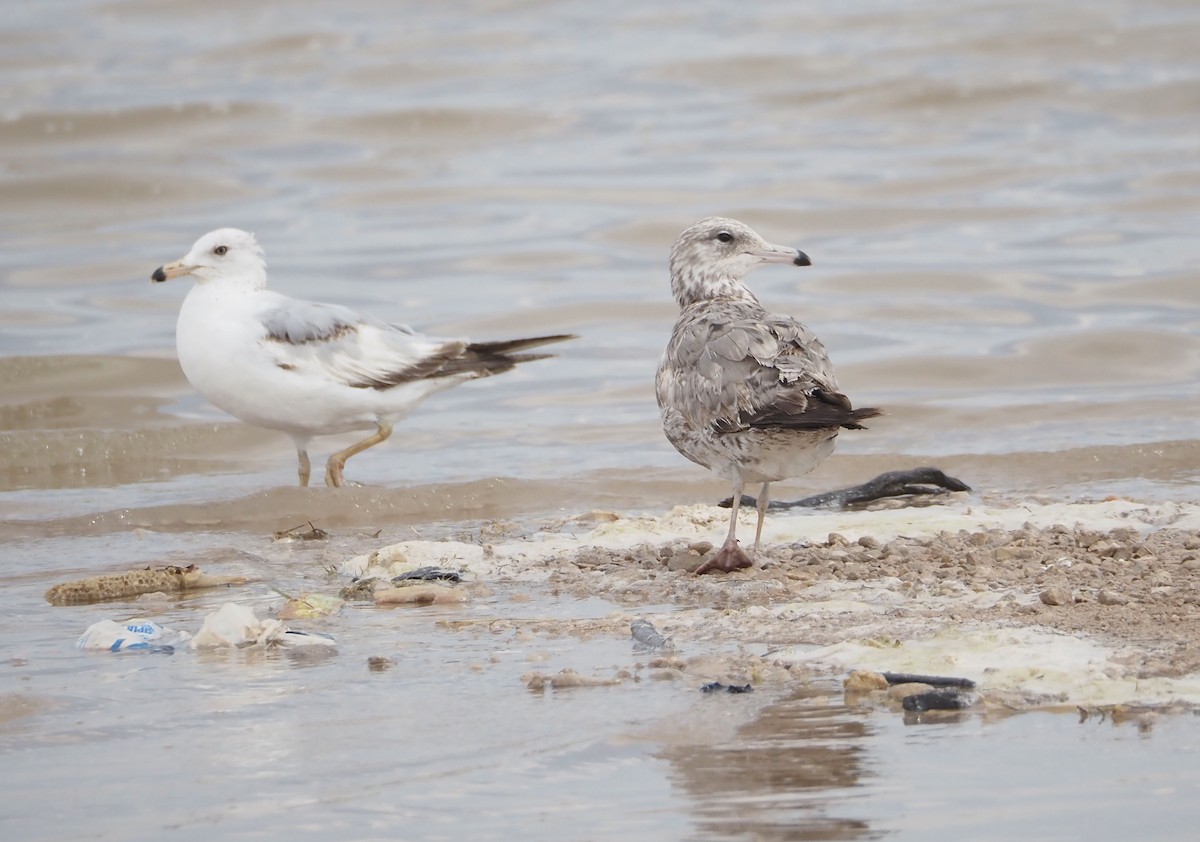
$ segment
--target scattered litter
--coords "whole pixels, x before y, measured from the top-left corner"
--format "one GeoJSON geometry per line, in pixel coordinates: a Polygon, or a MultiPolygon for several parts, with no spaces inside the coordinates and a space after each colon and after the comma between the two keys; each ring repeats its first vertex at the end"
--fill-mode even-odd
{"type": "Polygon", "coordinates": [[[726,685],[718,681],[713,681],[701,686],[700,691],[703,693],[711,693],[723,691],[733,694],[738,694],[749,693],[753,691],[752,685],[748,683],[743,685],[726,685]]]}
{"type": "Polygon", "coordinates": [[[385,656],[370,656],[367,660],[367,665],[370,672],[383,672],[388,670],[394,665],[394,661],[390,658],[385,656]]]}
{"type": "Polygon", "coordinates": [[[373,601],[376,587],[385,581],[376,577],[364,577],[356,580],[339,590],[338,597],[347,602],[373,601]]]}
{"type": "Polygon", "coordinates": [[[120,573],[106,574],[58,584],[49,589],[45,595],[46,600],[53,605],[80,605],[156,592],[183,592],[196,589],[220,587],[246,583],[246,578],[237,576],[216,576],[204,574],[195,565],[137,569],[120,573]]]}
{"type": "Polygon", "coordinates": [[[976,686],[974,681],[966,678],[899,673],[882,672],[882,676],[889,685],[912,683],[926,684],[932,687],[954,687],[966,689],[972,689],[976,686]]]}
{"type": "Polygon", "coordinates": [[[1093,717],[1099,722],[1110,722],[1114,725],[1123,725],[1131,722],[1143,733],[1150,731],[1160,715],[1175,715],[1185,713],[1196,714],[1196,705],[1184,702],[1171,702],[1162,704],[1123,704],[1092,706],[1077,706],[1079,714],[1079,723],[1083,724],[1093,717]]]}
{"type": "Polygon", "coordinates": [[[344,604],[344,600],[335,596],[324,594],[308,594],[300,596],[288,598],[278,613],[278,619],[283,620],[310,619],[324,617],[338,612],[344,604]]]}
{"type": "Polygon", "coordinates": [[[462,580],[461,572],[443,569],[432,566],[424,566],[395,576],[390,580],[394,583],[411,580],[420,581],[446,581],[460,584],[462,580]]]}
{"type": "Polygon", "coordinates": [[[92,624],[77,640],[76,647],[85,650],[102,650],[114,652],[134,651],[167,654],[172,654],[175,649],[174,642],[181,642],[187,638],[186,633],[173,632],[149,620],[140,619],[132,620],[122,624],[106,619],[92,624]]]}
{"type": "Polygon", "coordinates": [[[311,646],[336,647],[336,640],[328,634],[290,630],[278,619],[258,620],[252,608],[234,603],[226,603],[221,609],[207,617],[201,629],[190,641],[192,649],[241,648],[252,646],[311,646]]]}
{"type": "Polygon", "coordinates": [[[281,637],[286,629],[283,623],[276,619],[258,620],[252,608],[234,603],[226,603],[216,612],[207,616],[202,627],[190,643],[192,649],[232,647],[241,647],[249,645],[263,645],[281,637]]]}
{"type": "Polygon", "coordinates": [[[961,710],[970,706],[972,700],[969,695],[964,694],[952,689],[947,689],[914,694],[905,696],[902,700],[902,706],[905,711],[912,712],[918,712],[938,710],[961,710]]]}
{"type": "Polygon", "coordinates": [[[273,539],[277,542],[298,540],[302,541],[325,540],[329,538],[329,533],[314,525],[310,520],[295,527],[273,533],[273,539]]]}
{"type": "Polygon", "coordinates": [[[674,645],[670,638],[666,637],[659,633],[652,623],[642,617],[631,622],[630,629],[635,651],[674,651],[674,645]]]}
{"type": "Polygon", "coordinates": [[[317,647],[335,649],[337,645],[335,637],[328,633],[300,630],[286,629],[277,643],[285,647],[317,647]]]}
{"type": "Polygon", "coordinates": [[[455,570],[468,571],[480,577],[492,576],[495,572],[494,561],[482,545],[451,541],[428,541],[419,540],[403,542],[381,548],[370,553],[353,557],[341,563],[338,571],[355,579],[366,576],[384,576],[389,578],[428,567],[440,569],[453,565],[455,570]]]}
{"type": "Polygon", "coordinates": [[[419,605],[442,604],[458,604],[466,601],[468,597],[463,589],[437,584],[416,584],[397,587],[383,588],[374,592],[375,605],[391,605],[410,604],[419,605]]]}
{"type": "Polygon", "coordinates": [[[957,677],[885,672],[879,673],[866,670],[855,670],[844,680],[843,685],[848,701],[860,699],[871,701],[881,701],[890,706],[897,704],[906,712],[961,710],[968,708],[976,701],[976,694],[969,692],[975,688],[975,682],[969,679],[957,677]]]}

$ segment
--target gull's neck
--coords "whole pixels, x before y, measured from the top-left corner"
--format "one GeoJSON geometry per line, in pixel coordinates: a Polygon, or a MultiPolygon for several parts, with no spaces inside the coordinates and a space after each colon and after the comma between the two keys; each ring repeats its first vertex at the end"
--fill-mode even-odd
{"type": "Polygon", "coordinates": [[[201,285],[208,285],[215,289],[240,292],[258,292],[267,289],[267,276],[265,262],[259,261],[257,265],[240,267],[239,271],[225,272],[218,275],[206,278],[202,276],[197,278],[201,285]]]}
{"type": "Polygon", "coordinates": [[[700,271],[694,268],[673,265],[671,276],[673,294],[681,309],[685,309],[693,304],[716,299],[731,299],[757,305],[758,299],[741,280],[720,272],[708,271],[700,271]]]}

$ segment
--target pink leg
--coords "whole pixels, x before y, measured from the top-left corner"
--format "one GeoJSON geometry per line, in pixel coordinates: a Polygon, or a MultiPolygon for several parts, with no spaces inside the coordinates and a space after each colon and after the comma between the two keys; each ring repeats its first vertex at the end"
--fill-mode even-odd
{"type": "Polygon", "coordinates": [[[744,486],[744,482],[735,468],[732,509],[729,529],[725,543],[713,557],[696,568],[694,573],[698,575],[716,571],[728,572],[753,566],[753,562],[739,546],[736,537],[737,518],[744,486]]]}

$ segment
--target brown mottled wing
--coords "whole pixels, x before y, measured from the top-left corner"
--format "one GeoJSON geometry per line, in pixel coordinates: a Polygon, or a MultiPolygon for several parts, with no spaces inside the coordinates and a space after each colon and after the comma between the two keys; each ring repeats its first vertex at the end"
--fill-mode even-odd
{"type": "Polygon", "coordinates": [[[874,410],[853,410],[848,399],[840,393],[825,347],[808,328],[791,318],[735,309],[713,308],[680,320],[665,354],[658,384],[660,406],[665,400],[682,413],[692,425],[726,433],[756,428],[816,429],[841,426],[858,427],[858,421],[878,413],[874,410]]]}

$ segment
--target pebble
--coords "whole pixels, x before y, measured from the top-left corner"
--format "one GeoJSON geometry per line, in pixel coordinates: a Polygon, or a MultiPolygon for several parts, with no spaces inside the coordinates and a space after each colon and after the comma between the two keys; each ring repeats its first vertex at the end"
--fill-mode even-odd
{"type": "Polygon", "coordinates": [[[911,682],[893,685],[887,689],[887,696],[894,701],[902,701],[905,697],[930,692],[934,690],[933,686],[928,684],[922,683],[911,682]]]}
{"type": "Polygon", "coordinates": [[[1042,603],[1047,605],[1056,606],[1071,604],[1073,603],[1071,591],[1067,588],[1060,585],[1052,585],[1044,590],[1039,594],[1039,598],[1042,603]]]}
{"type": "Polygon", "coordinates": [[[582,687],[609,686],[621,684],[620,678],[606,678],[583,675],[572,669],[568,668],[554,674],[533,673],[522,677],[528,688],[534,690],[543,690],[548,686],[555,689],[582,687]]]}
{"type": "Polygon", "coordinates": [[[669,571],[683,571],[690,572],[699,567],[703,560],[703,555],[690,549],[674,553],[667,562],[666,566],[669,571]]]}
{"type": "Polygon", "coordinates": [[[464,589],[434,584],[422,584],[399,587],[386,588],[375,591],[374,598],[376,605],[389,605],[412,604],[420,605],[437,604],[453,604],[465,602],[468,597],[464,589]]]}
{"type": "Polygon", "coordinates": [[[888,688],[888,682],[882,674],[864,670],[855,670],[843,681],[843,690],[848,693],[857,693],[879,690],[884,690],[888,688]]]}
{"type": "Polygon", "coordinates": [[[1172,585],[1172,576],[1168,571],[1159,569],[1151,573],[1149,578],[1151,586],[1160,587],[1172,585]]]}

